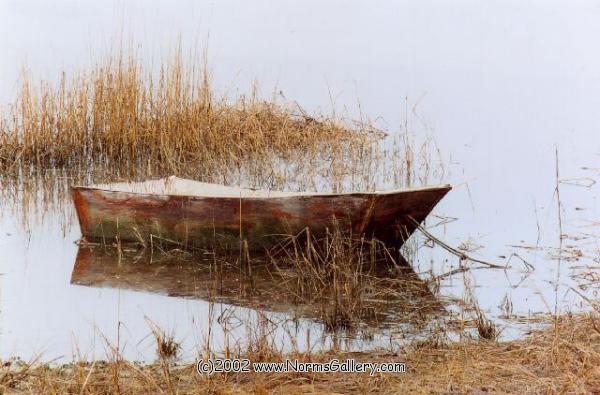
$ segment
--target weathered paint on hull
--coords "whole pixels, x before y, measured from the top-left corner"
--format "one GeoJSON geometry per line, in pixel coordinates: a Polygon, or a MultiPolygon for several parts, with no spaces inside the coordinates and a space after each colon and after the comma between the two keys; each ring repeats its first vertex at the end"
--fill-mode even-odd
{"type": "Polygon", "coordinates": [[[325,237],[327,230],[337,226],[343,231],[351,231],[353,235],[364,235],[378,239],[393,247],[399,247],[416,228],[415,221],[420,223],[451,188],[447,186],[380,194],[370,193],[341,194],[260,198],[212,197],[145,194],[113,191],[82,187],[73,188],[72,193],[83,236],[87,241],[112,241],[149,243],[152,235],[162,240],[166,239],[190,248],[238,248],[240,240],[247,240],[249,250],[259,250],[273,247],[282,241],[286,235],[296,235],[308,227],[316,237],[325,237]]]}

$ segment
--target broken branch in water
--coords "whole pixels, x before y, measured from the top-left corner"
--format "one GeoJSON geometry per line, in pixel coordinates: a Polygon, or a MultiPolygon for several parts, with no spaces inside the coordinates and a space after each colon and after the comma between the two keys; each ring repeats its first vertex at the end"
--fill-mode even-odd
{"type": "Polygon", "coordinates": [[[487,266],[491,268],[502,269],[506,269],[511,268],[507,265],[504,266],[482,260],[474,258],[455,248],[449,245],[438,238],[434,236],[429,232],[415,220],[411,218],[415,223],[417,228],[421,233],[432,241],[452,254],[460,258],[461,261],[469,261],[481,264],[487,266]]]}

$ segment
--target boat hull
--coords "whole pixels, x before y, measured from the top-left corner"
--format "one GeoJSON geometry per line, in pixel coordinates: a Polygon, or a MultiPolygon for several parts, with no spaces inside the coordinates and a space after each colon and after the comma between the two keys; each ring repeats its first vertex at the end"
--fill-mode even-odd
{"type": "Polygon", "coordinates": [[[149,194],[114,191],[83,187],[73,187],[72,194],[84,239],[93,242],[138,242],[145,245],[166,241],[188,248],[218,249],[223,248],[239,248],[241,241],[245,241],[249,250],[261,250],[273,248],[291,235],[297,235],[307,228],[316,237],[322,237],[335,228],[356,236],[374,237],[392,247],[400,247],[404,242],[449,190],[450,186],[437,187],[378,194],[370,193],[307,195],[262,198],[258,197],[207,197],[149,194]]]}

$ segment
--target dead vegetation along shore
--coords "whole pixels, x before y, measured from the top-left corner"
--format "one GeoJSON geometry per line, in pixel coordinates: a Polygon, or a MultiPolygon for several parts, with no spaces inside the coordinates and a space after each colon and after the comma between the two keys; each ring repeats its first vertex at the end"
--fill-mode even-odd
{"type": "Polygon", "coordinates": [[[371,378],[368,374],[329,373],[242,373],[202,376],[197,373],[194,364],[178,365],[166,357],[152,365],[142,365],[118,359],[106,362],[76,363],[60,366],[35,363],[7,362],[0,369],[0,385],[4,391],[28,393],[125,394],[150,393],[176,394],[299,393],[424,393],[480,393],[484,392],[519,393],[593,393],[600,390],[600,317],[596,314],[591,315],[563,316],[558,320],[559,339],[555,338],[554,328],[534,332],[526,339],[507,342],[465,340],[450,344],[425,342],[414,345],[397,354],[383,352],[355,353],[328,352],[283,354],[276,349],[250,348],[246,352],[229,356],[249,358],[253,362],[264,361],[275,362],[290,358],[308,362],[325,362],[337,357],[340,361],[350,358],[366,362],[405,362],[407,367],[407,373],[380,373],[371,378]]]}

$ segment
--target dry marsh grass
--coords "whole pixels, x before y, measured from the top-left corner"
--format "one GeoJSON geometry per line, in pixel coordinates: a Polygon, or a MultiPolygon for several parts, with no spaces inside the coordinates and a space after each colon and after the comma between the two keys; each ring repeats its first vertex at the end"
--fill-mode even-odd
{"type": "Polygon", "coordinates": [[[306,362],[325,362],[337,357],[342,361],[348,358],[372,362],[404,362],[407,367],[407,373],[379,373],[372,377],[367,374],[329,373],[233,373],[204,376],[198,374],[193,364],[178,364],[167,357],[151,365],[141,365],[124,360],[116,361],[76,362],[61,366],[51,366],[39,363],[7,362],[0,369],[0,386],[7,393],[135,394],[139,393],[190,394],[210,393],[219,394],[312,393],[316,394],[343,393],[468,393],[594,393],[600,390],[600,319],[596,314],[559,317],[558,324],[561,335],[557,341],[553,328],[533,332],[527,339],[505,342],[463,340],[457,343],[428,342],[398,352],[344,353],[337,351],[305,353],[295,352],[284,354],[261,336],[253,346],[241,352],[231,353],[228,357],[243,357],[255,361],[279,361],[290,358],[306,362]]]}
{"type": "Polygon", "coordinates": [[[338,228],[332,228],[322,240],[313,236],[308,228],[300,234],[289,238],[288,242],[283,243],[278,254],[270,258],[271,272],[276,278],[281,292],[291,296],[291,300],[304,305],[319,306],[319,319],[329,331],[350,331],[365,323],[377,326],[390,315],[402,321],[401,314],[411,316],[416,309],[425,316],[432,315],[433,311],[441,309],[441,305],[429,291],[428,287],[407,264],[399,253],[375,239],[357,238],[343,232],[338,228]]]}
{"type": "Polygon", "coordinates": [[[180,50],[172,58],[163,62],[158,73],[147,70],[135,56],[121,53],[108,58],[85,72],[70,75],[62,74],[58,83],[34,83],[28,73],[24,73],[16,100],[4,112],[0,126],[0,165],[6,172],[31,167],[38,169],[55,168],[83,168],[89,171],[99,166],[125,170],[129,168],[164,174],[179,173],[183,170],[194,171],[196,177],[222,175],[227,171],[255,161],[262,162],[267,156],[285,159],[301,157],[307,160],[337,156],[341,158],[354,148],[361,150],[378,138],[371,128],[363,125],[352,125],[330,116],[309,115],[296,104],[261,99],[257,89],[233,99],[217,97],[204,64],[184,63],[180,50]]]}

